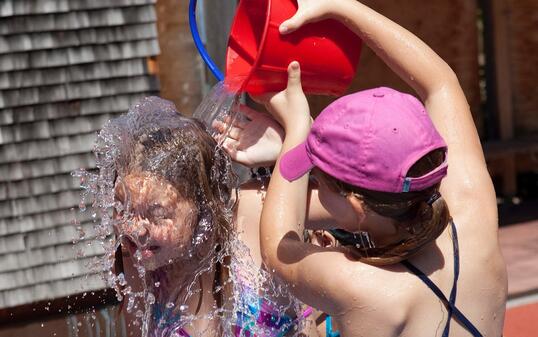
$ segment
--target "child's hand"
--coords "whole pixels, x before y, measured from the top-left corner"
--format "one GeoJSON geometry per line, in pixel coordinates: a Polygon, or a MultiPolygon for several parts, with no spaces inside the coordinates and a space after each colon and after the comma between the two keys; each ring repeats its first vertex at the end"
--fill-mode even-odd
{"type": "Polygon", "coordinates": [[[246,122],[238,118],[230,125],[228,119],[224,122],[214,121],[213,126],[219,133],[220,141],[224,136],[223,146],[233,160],[249,167],[270,166],[274,164],[281,150],[284,136],[284,131],[280,125],[269,115],[253,110],[246,106],[242,106],[241,111],[248,119],[246,122]],[[225,132],[229,129],[229,132],[225,132]]]}
{"type": "Polygon", "coordinates": [[[331,18],[335,16],[341,1],[349,1],[347,0],[298,0],[298,10],[294,16],[281,24],[279,30],[281,34],[285,34],[293,32],[305,24],[331,18]]]}
{"type": "Polygon", "coordinates": [[[290,134],[299,131],[309,130],[311,122],[309,106],[301,85],[301,77],[300,66],[298,62],[294,61],[288,66],[288,83],[286,89],[269,97],[265,104],[267,109],[284,128],[286,132],[286,137],[290,134]]]}

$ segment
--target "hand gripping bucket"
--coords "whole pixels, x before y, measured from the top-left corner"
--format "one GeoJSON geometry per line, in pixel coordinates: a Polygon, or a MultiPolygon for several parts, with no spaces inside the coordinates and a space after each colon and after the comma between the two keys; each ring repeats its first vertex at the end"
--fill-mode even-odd
{"type": "Polygon", "coordinates": [[[338,21],[326,20],[306,25],[291,34],[283,35],[279,32],[279,25],[297,12],[297,2],[293,0],[240,0],[229,38],[226,59],[226,79],[232,86],[242,85],[242,89],[252,94],[282,91],[287,85],[287,68],[290,62],[296,60],[301,64],[303,90],[310,94],[330,94],[338,96],[345,92],[353,80],[359,60],[362,42],[354,33],[338,21]]]}
{"type": "MultiPolygon", "coordinates": [[[[297,10],[297,0],[240,0],[229,38],[226,59],[226,83],[236,90],[244,90],[252,94],[281,91],[287,86],[287,67],[291,61],[299,61],[302,69],[302,81],[304,92],[311,94],[323,94],[342,95],[351,83],[356,72],[361,50],[362,42],[355,34],[342,24],[334,20],[326,20],[306,25],[291,34],[281,35],[278,30],[280,24],[294,15],[297,10]]],[[[200,38],[196,24],[196,0],[191,0],[189,9],[191,31],[197,48],[211,71],[220,82],[225,78],[210,58],[200,38]]]]}

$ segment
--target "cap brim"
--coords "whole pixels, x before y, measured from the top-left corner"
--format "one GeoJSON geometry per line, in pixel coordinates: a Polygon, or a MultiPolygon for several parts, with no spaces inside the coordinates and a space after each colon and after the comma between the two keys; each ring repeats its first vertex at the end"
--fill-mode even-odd
{"type": "Polygon", "coordinates": [[[288,181],[292,181],[296,180],[300,178],[310,171],[314,166],[307,152],[306,143],[303,143],[284,154],[281,158],[279,167],[281,175],[288,181]]]}

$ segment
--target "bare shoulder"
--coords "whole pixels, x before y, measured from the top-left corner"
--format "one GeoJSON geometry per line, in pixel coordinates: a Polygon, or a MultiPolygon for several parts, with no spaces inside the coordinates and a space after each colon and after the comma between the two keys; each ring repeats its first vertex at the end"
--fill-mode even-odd
{"type": "Polygon", "coordinates": [[[260,215],[263,207],[263,201],[265,193],[264,187],[260,182],[256,181],[249,181],[241,186],[238,193],[237,214],[236,214],[238,221],[259,222],[260,215]]]}

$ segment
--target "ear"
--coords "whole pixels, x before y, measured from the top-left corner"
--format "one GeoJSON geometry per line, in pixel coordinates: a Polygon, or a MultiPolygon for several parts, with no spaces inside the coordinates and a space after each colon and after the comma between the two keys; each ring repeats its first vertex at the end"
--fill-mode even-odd
{"type": "Polygon", "coordinates": [[[324,247],[336,247],[337,245],[336,239],[330,233],[326,231],[322,231],[322,240],[321,240],[323,248],[324,247]]]}
{"type": "Polygon", "coordinates": [[[336,247],[336,241],[334,237],[328,232],[324,230],[315,230],[311,235],[311,243],[314,245],[322,247],[336,247]]]}
{"type": "Polygon", "coordinates": [[[356,216],[357,221],[357,225],[360,227],[361,224],[365,221],[366,217],[366,209],[365,211],[364,203],[358,198],[353,195],[353,194],[349,193],[346,197],[347,200],[350,204],[356,216]]]}

